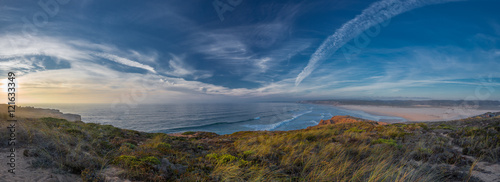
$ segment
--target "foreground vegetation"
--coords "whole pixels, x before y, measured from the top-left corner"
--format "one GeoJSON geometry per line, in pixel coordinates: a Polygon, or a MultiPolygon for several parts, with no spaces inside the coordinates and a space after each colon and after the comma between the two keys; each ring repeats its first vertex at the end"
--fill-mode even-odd
{"type": "MultiPolygon", "coordinates": [[[[93,123],[73,122],[54,118],[20,119],[16,146],[23,149],[22,155],[33,158],[32,166],[40,168],[49,168],[58,173],[70,173],[79,174],[84,181],[105,181],[104,168],[117,167],[126,170],[119,177],[137,181],[481,181],[470,173],[477,169],[476,162],[500,163],[500,118],[471,118],[457,121],[425,123],[380,125],[365,122],[336,124],[311,127],[307,129],[290,131],[247,131],[224,135],[202,132],[188,132],[175,136],[159,133],[146,133],[93,123]]],[[[3,130],[0,133],[1,138],[7,138],[8,132],[3,130]]],[[[1,142],[1,147],[5,147],[6,143],[1,142]]]]}

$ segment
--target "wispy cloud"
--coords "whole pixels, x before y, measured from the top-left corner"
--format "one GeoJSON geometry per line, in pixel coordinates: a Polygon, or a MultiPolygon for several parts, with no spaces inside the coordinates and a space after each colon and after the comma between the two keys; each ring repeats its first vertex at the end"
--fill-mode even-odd
{"type": "Polygon", "coordinates": [[[171,58],[168,62],[169,64],[170,70],[169,70],[165,72],[164,73],[171,76],[181,77],[183,78],[188,77],[192,77],[196,80],[197,79],[203,79],[212,77],[212,73],[211,73],[207,71],[203,71],[197,70],[191,67],[190,65],[186,64],[184,60],[186,58],[183,56],[178,56],[174,54],[170,54],[171,58]]]}
{"type": "Polygon", "coordinates": [[[382,0],[372,4],[359,15],[341,26],[341,28],[337,29],[335,33],[327,38],[320,46],[311,57],[308,64],[296,78],[295,85],[299,85],[303,80],[311,74],[313,70],[317,68],[318,64],[330,55],[334,53],[346,43],[370,27],[382,23],[395,16],[410,10],[428,5],[455,1],[457,0],[382,0]]]}
{"type": "MultiPolygon", "coordinates": [[[[218,85],[196,81],[196,79],[208,78],[212,76],[211,72],[196,70],[186,61],[184,56],[170,54],[168,61],[169,68],[156,69],[148,65],[160,61],[155,59],[156,51],[145,53],[134,50],[128,50],[123,52],[111,45],[105,45],[76,40],[62,40],[58,38],[42,37],[37,41],[43,41],[47,44],[41,44],[36,41],[11,52],[8,44],[0,44],[0,64],[9,70],[22,69],[26,70],[20,78],[25,94],[30,94],[38,97],[42,95],[56,99],[56,95],[69,99],[75,97],[68,94],[96,95],[92,92],[101,92],[94,97],[108,102],[124,93],[130,92],[130,88],[134,88],[138,85],[160,85],[157,89],[149,93],[159,99],[146,100],[150,102],[158,102],[181,98],[211,98],[224,99],[221,97],[234,98],[297,98],[339,96],[359,93],[393,91],[422,86],[440,85],[444,84],[478,86],[479,82],[463,80],[459,79],[470,79],[472,73],[482,70],[486,73],[494,73],[494,68],[499,64],[494,61],[487,61],[489,55],[495,55],[497,50],[469,52],[460,49],[448,48],[436,48],[429,50],[422,48],[409,47],[398,50],[375,50],[379,52],[392,51],[406,52],[403,57],[392,57],[403,62],[399,64],[391,64],[385,63],[381,75],[377,76],[361,74],[371,70],[362,66],[348,66],[334,72],[330,71],[333,65],[328,65],[315,71],[314,79],[295,87],[293,75],[279,75],[279,79],[261,82],[260,87],[250,89],[244,88],[234,89],[218,85]],[[149,72],[141,74],[119,71],[95,61],[96,56],[103,57],[119,64],[143,69],[149,72]],[[55,59],[66,60],[70,62],[70,68],[48,70],[43,65],[40,58],[34,59],[29,55],[42,56],[49,56],[55,59]],[[456,69],[463,70],[463,74],[458,73],[438,75],[432,78],[427,78],[428,72],[417,72],[421,70],[438,71],[443,69],[456,69]],[[491,62],[491,69],[481,68],[481,63],[473,64],[475,58],[484,58],[485,62],[491,62]],[[468,58],[463,56],[447,56],[446,52],[461,52],[472,56],[468,58]],[[453,64],[460,57],[466,64],[453,64]],[[427,63],[423,65],[412,65],[411,62],[427,63]],[[416,72],[408,69],[415,66],[419,68],[416,72]],[[195,79],[195,81],[185,80],[186,77],[195,79]]],[[[259,77],[258,73],[268,72],[287,59],[287,52],[294,55],[308,47],[304,42],[299,41],[290,46],[285,46],[262,55],[261,59],[256,58],[254,64],[249,68],[255,74],[252,80],[264,80],[265,76],[259,77]]],[[[370,61],[383,58],[370,57],[370,61]]],[[[498,84],[492,86],[498,87],[498,84]]]]}
{"type": "Polygon", "coordinates": [[[7,40],[0,43],[0,60],[14,60],[23,64],[38,65],[40,61],[39,59],[34,59],[30,60],[25,56],[46,56],[53,57],[57,60],[66,60],[71,62],[94,61],[96,56],[102,58],[124,65],[142,69],[155,73],[156,73],[154,68],[142,62],[154,63],[155,59],[156,53],[143,54],[137,51],[123,52],[113,46],[102,44],[97,44],[86,41],[43,36],[27,38],[23,36],[14,34],[7,34],[0,38],[3,40],[7,40]],[[124,56],[129,56],[141,60],[146,60],[141,62],[132,60],[124,56]]]}
{"type": "Polygon", "coordinates": [[[270,81],[279,80],[287,78],[290,78],[290,74],[285,76],[280,71],[284,72],[290,68],[290,60],[295,56],[307,49],[311,45],[311,40],[303,39],[294,40],[286,41],[282,47],[279,47],[265,53],[262,53],[253,59],[247,59],[253,66],[249,67],[248,73],[242,80],[265,84],[270,81]]]}
{"type": "Polygon", "coordinates": [[[0,70],[9,71],[13,69],[18,69],[29,70],[34,68],[35,67],[31,64],[23,60],[19,59],[9,59],[1,61],[0,62],[0,70]]]}
{"type": "Polygon", "coordinates": [[[193,40],[189,44],[195,45],[193,50],[205,54],[207,59],[214,59],[223,61],[232,60],[244,60],[252,57],[252,54],[247,45],[242,41],[240,37],[229,33],[219,32],[221,33],[209,32],[195,34],[193,40]]]}
{"type": "Polygon", "coordinates": [[[115,55],[104,53],[94,53],[95,56],[101,57],[127,66],[139,68],[149,71],[153,73],[157,73],[156,72],[153,67],[152,67],[148,65],[142,64],[138,62],[134,61],[124,58],[115,55]]]}
{"type": "MultiPolygon", "coordinates": [[[[130,88],[134,88],[145,84],[149,86],[154,85],[159,86],[157,90],[149,94],[161,95],[162,100],[167,100],[179,98],[186,98],[188,94],[190,98],[200,98],[199,94],[204,94],[206,98],[219,95],[232,96],[250,95],[255,92],[250,89],[230,89],[226,87],[195,81],[189,81],[183,78],[174,78],[169,76],[184,77],[191,77],[195,79],[208,78],[213,75],[209,72],[196,70],[186,64],[183,57],[170,54],[171,58],[169,61],[170,69],[164,73],[160,73],[151,66],[125,57],[131,53],[141,60],[142,53],[131,51],[127,53],[122,53],[112,46],[74,40],[63,41],[58,38],[44,37],[35,39],[32,43],[20,46],[14,51],[9,51],[10,44],[0,44],[0,63],[3,71],[22,71],[18,78],[23,88],[21,93],[29,95],[25,99],[31,101],[38,101],[63,100],[78,102],[88,102],[91,97],[103,102],[109,102],[123,94],[130,92],[130,88]],[[69,60],[70,68],[46,70],[40,62],[42,58],[30,59],[32,55],[44,57],[50,56],[56,59],[69,60]],[[95,61],[95,57],[100,57],[122,65],[143,69],[150,72],[142,74],[119,71],[95,61]],[[81,100],[75,99],[76,95],[82,96],[81,100]],[[103,52],[111,52],[121,54],[117,55],[103,52]],[[50,100],[40,100],[41,96],[50,100]],[[57,48],[64,52],[56,52],[57,48]],[[35,72],[31,69],[39,67],[35,72]],[[46,44],[38,43],[44,41],[46,44]]],[[[154,99],[147,101],[158,102],[154,99]]]]}

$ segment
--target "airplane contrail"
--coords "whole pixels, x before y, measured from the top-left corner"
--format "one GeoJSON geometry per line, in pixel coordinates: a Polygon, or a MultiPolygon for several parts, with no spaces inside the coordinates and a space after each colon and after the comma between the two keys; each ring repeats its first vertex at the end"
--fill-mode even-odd
{"type": "Polygon", "coordinates": [[[305,78],[311,74],[314,69],[328,56],[333,54],[345,44],[372,26],[379,24],[395,16],[413,9],[433,4],[437,4],[455,1],[461,1],[459,0],[382,0],[372,4],[353,19],[342,25],[342,28],[337,29],[335,33],[327,38],[315,52],[311,57],[308,64],[296,78],[295,82],[295,86],[298,86],[305,78]]]}

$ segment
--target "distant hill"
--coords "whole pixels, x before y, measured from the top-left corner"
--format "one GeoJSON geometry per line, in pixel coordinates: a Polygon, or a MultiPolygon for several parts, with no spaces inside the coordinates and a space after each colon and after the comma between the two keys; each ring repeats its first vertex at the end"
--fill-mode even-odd
{"type": "Polygon", "coordinates": [[[443,107],[464,106],[468,106],[472,107],[477,106],[479,107],[475,109],[500,109],[500,101],[490,100],[471,100],[467,101],[461,100],[308,100],[304,101],[299,101],[299,103],[321,104],[336,105],[361,105],[384,106],[407,107],[443,107]]]}

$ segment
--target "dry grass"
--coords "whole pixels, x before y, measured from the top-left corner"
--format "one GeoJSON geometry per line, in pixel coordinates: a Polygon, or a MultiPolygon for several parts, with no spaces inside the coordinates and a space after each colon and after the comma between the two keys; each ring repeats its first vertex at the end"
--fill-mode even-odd
{"type": "MultiPolygon", "coordinates": [[[[43,118],[39,119],[22,119],[19,123],[18,139],[20,147],[26,148],[23,154],[34,158],[34,167],[51,168],[57,171],[80,174],[85,181],[105,181],[99,172],[111,165],[120,167],[127,170],[121,177],[139,181],[444,181],[454,180],[463,181],[478,181],[471,174],[476,162],[466,159],[461,155],[472,155],[485,161],[498,163],[500,156],[500,122],[499,118],[460,121],[437,123],[395,124],[382,126],[371,123],[352,123],[318,126],[302,130],[273,132],[241,132],[219,136],[212,133],[190,132],[190,137],[176,137],[158,133],[154,134],[121,129],[108,125],[68,121],[54,118],[43,118]],[[460,152],[456,147],[464,148],[460,152]]],[[[0,134],[2,138],[7,137],[6,130],[1,130],[0,134]]]]}

